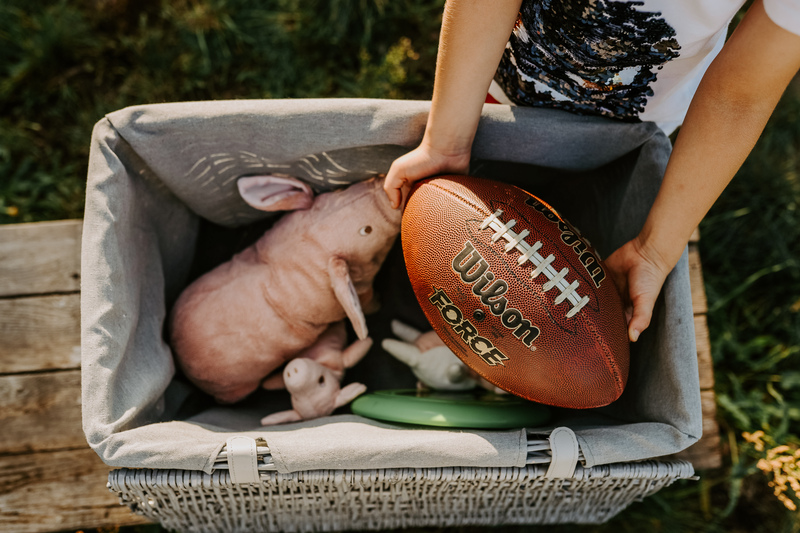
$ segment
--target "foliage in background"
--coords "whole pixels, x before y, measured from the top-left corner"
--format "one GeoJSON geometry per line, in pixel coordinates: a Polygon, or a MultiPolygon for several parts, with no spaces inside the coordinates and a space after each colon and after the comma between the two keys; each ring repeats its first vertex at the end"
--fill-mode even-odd
{"type": "Polygon", "coordinates": [[[5,0],[0,3],[0,223],[81,217],[91,126],[106,113],[134,104],[217,99],[340,97],[429,98],[442,6],[442,0],[276,0],[262,1],[240,0],[71,0],[51,1],[5,0]]]}
{"type": "MultiPolygon", "coordinates": [[[[716,389],[723,434],[728,436],[732,472],[728,480],[729,500],[725,512],[737,517],[734,507],[761,506],[760,501],[753,501],[753,483],[782,483],[773,470],[762,468],[776,459],[776,455],[791,456],[800,444],[800,77],[796,79],[784,96],[750,157],[701,225],[701,247],[709,304],[708,314],[716,378],[716,389]]],[[[787,509],[800,502],[800,486],[788,484],[782,494],[787,509]]],[[[800,515],[795,511],[786,516],[791,531],[800,531],[800,515]]],[[[761,497],[774,502],[773,490],[764,490],[761,497]]]]}
{"type": "MultiPolygon", "coordinates": [[[[238,98],[357,97],[429,98],[443,0],[89,0],[53,1],[3,0],[0,4],[0,223],[81,217],[89,140],[93,124],[108,112],[130,105],[159,102],[238,98]]],[[[648,529],[661,532],[799,532],[800,520],[790,506],[798,504],[798,450],[800,430],[800,84],[786,93],[752,155],[701,225],[701,251],[709,303],[709,318],[726,467],[703,474],[701,482],[683,481],[633,506],[607,525],[594,528],[507,528],[503,530],[552,531],[596,530],[616,533],[648,529]]]]}

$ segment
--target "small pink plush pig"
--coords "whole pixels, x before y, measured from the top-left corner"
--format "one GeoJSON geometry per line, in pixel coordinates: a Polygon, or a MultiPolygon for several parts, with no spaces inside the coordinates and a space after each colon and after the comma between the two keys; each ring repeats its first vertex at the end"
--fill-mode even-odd
{"type": "Polygon", "coordinates": [[[272,414],[262,419],[262,425],[271,425],[310,419],[329,415],[337,408],[346,404],[365,391],[367,387],[359,383],[352,383],[340,389],[340,384],[346,368],[350,368],[364,357],[372,344],[372,339],[358,340],[345,349],[346,333],[343,321],[330,326],[320,337],[314,345],[300,353],[297,358],[290,360],[282,373],[273,373],[262,385],[266,388],[286,388],[290,394],[293,409],[272,414]]]}
{"type": "Polygon", "coordinates": [[[366,386],[359,383],[352,383],[341,389],[340,385],[345,369],[351,367],[364,357],[372,344],[371,339],[358,340],[345,349],[346,331],[341,322],[332,326],[320,337],[320,341],[296,358],[289,361],[280,377],[280,384],[271,376],[264,386],[268,388],[284,387],[290,392],[293,409],[271,414],[261,420],[262,425],[272,425],[316,418],[329,415],[337,408],[347,404],[366,390],[366,386]]]}
{"type": "MultiPolygon", "coordinates": [[[[170,315],[170,341],[176,360],[191,381],[222,403],[232,403],[242,399],[257,389],[267,377],[289,360],[314,347],[330,325],[349,318],[360,340],[367,338],[364,310],[375,306],[372,282],[399,232],[401,213],[391,207],[382,188],[383,179],[374,179],[357,183],[344,189],[315,196],[304,182],[290,177],[273,175],[239,178],[239,192],[248,204],[264,211],[295,210],[284,215],[253,245],[198,279],[181,294],[170,315]]],[[[271,388],[275,386],[274,376],[266,385],[271,388]]]]}
{"type": "Polygon", "coordinates": [[[311,419],[329,415],[337,408],[348,403],[361,394],[366,391],[366,386],[360,383],[352,383],[340,389],[340,380],[333,371],[312,359],[304,358],[296,358],[287,363],[283,375],[286,388],[290,392],[292,400],[292,410],[274,413],[265,417],[261,421],[261,425],[273,425],[311,419]]]}

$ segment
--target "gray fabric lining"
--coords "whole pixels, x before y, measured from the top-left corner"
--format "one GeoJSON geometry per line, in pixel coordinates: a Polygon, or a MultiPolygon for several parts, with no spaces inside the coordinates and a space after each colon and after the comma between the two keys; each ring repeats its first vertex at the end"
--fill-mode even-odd
{"type": "MultiPolygon", "coordinates": [[[[167,310],[188,281],[193,257],[206,243],[198,241],[203,219],[227,228],[241,228],[266,217],[240,200],[235,185],[239,176],[275,172],[302,178],[319,192],[386,172],[392,160],[420,142],[427,116],[429,102],[342,99],[205,102],[137,106],[112,113],[96,124],[91,144],[82,255],[82,372],[84,429],[90,446],[111,466],[211,470],[216,455],[232,432],[265,439],[286,472],[325,466],[306,439],[310,429],[261,428],[257,421],[267,413],[263,404],[213,408],[188,418],[182,412],[196,400],[192,388],[175,378],[175,368],[162,332],[167,310]]],[[[604,257],[638,232],[658,189],[671,146],[655,124],[619,122],[550,110],[486,105],[476,139],[472,173],[519,184],[551,203],[590,238],[604,257]]],[[[631,375],[625,394],[610,407],[582,412],[558,410],[551,426],[567,425],[576,432],[588,466],[650,458],[675,453],[699,439],[702,421],[687,260],[685,253],[659,298],[652,326],[633,347],[631,375]]],[[[314,439],[327,442],[327,461],[341,442],[341,464],[354,468],[461,466],[518,466],[526,444],[519,431],[423,430],[394,427],[347,415],[339,415],[312,423],[314,439]],[[464,442],[460,445],[434,446],[428,435],[440,435],[443,443],[464,442]]],[[[371,354],[347,375],[373,389],[409,385],[410,371],[403,377],[388,355],[371,354]]],[[[390,319],[393,305],[386,305],[373,321],[390,319]]],[[[378,346],[384,328],[369,326],[378,346]]]]}

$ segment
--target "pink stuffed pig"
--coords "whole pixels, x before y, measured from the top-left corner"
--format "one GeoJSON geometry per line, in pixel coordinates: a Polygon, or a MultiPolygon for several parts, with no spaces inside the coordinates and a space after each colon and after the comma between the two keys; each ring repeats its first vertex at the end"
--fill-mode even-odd
{"type": "MultiPolygon", "coordinates": [[[[222,403],[237,402],[256,390],[266,378],[287,361],[314,347],[330,325],[349,318],[360,340],[368,337],[364,310],[375,306],[372,282],[399,232],[401,213],[391,207],[382,188],[383,179],[374,179],[354,184],[344,189],[314,196],[310,188],[300,180],[284,176],[253,176],[238,180],[239,191],[248,204],[263,211],[295,210],[283,216],[253,245],[198,279],[181,294],[170,315],[170,341],[176,360],[191,381],[222,403]]],[[[272,377],[269,388],[276,386],[272,377]]]]}
{"type": "Polygon", "coordinates": [[[347,337],[344,321],[340,321],[329,326],[316,342],[287,363],[283,373],[275,372],[262,382],[263,387],[269,389],[280,389],[285,387],[291,395],[292,410],[275,413],[262,419],[262,425],[271,425],[316,418],[329,415],[337,408],[346,404],[366,390],[366,386],[359,383],[352,383],[341,389],[340,385],[345,369],[353,366],[364,357],[372,345],[372,339],[367,338],[356,341],[345,349],[347,337]]]}
{"type": "Polygon", "coordinates": [[[293,409],[272,414],[265,417],[261,420],[261,425],[272,425],[311,419],[329,415],[337,408],[348,403],[366,390],[366,386],[360,383],[352,383],[340,389],[340,381],[333,371],[312,359],[304,358],[297,358],[288,362],[283,373],[285,385],[291,396],[293,409]]]}

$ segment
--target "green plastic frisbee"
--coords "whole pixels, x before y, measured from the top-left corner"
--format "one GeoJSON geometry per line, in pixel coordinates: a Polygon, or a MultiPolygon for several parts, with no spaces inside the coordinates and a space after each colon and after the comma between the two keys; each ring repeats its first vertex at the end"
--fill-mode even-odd
{"type": "Polygon", "coordinates": [[[352,412],[362,416],[384,421],[442,427],[476,428],[485,429],[503,429],[542,426],[549,420],[551,413],[548,407],[528,401],[513,395],[505,395],[497,394],[480,389],[462,392],[430,391],[419,391],[411,389],[378,391],[360,396],[351,405],[352,412]]]}

